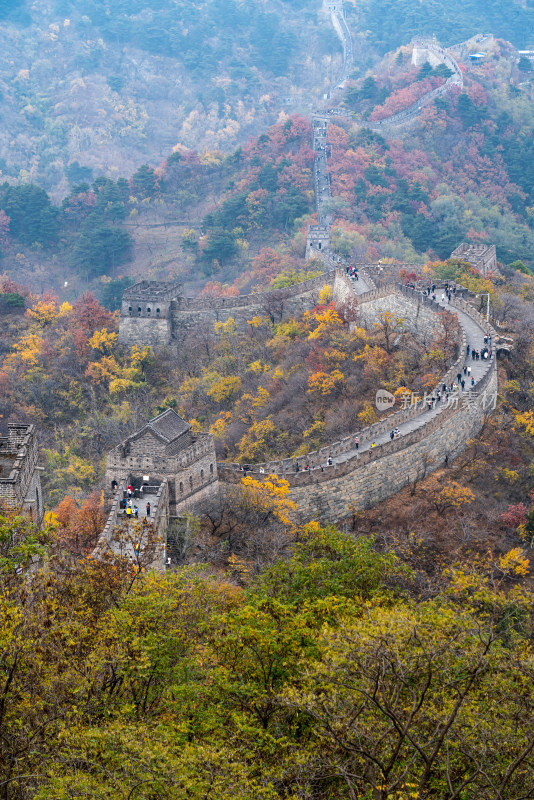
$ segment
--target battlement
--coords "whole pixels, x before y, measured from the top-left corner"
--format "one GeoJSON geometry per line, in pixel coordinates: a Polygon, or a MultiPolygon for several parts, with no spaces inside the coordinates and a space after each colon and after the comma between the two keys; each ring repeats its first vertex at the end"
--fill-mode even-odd
{"type": "MultiPolygon", "coordinates": [[[[256,315],[269,317],[274,322],[279,322],[285,317],[302,313],[317,304],[319,291],[326,282],[334,288],[336,276],[335,271],[331,271],[289,287],[234,297],[204,298],[185,298],[172,289],[170,285],[147,281],[130,288],[123,296],[119,332],[119,342],[129,345],[163,347],[174,343],[179,344],[191,330],[197,330],[199,325],[206,324],[212,328],[216,322],[226,322],[231,316],[241,330],[246,329],[247,321],[256,315]],[[167,296],[161,295],[162,299],[155,299],[154,287],[167,287],[167,296]]],[[[320,228],[324,235],[328,236],[328,229],[320,228]]],[[[175,288],[181,286],[174,283],[175,288]]]]}
{"type": "Polygon", "coordinates": [[[123,295],[123,300],[134,301],[169,301],[183,295],[183,287],[181,283],[176,281],[157,281],[143,280],[128,288],[123,295]]]}

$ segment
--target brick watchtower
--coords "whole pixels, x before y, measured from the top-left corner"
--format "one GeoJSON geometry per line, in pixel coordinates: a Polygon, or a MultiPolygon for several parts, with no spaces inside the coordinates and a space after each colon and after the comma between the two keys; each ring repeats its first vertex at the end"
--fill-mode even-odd
{"type": "Polygon", "coordinates": [[[28,512],[35,522],[41,524],[43,520],[43,507],[39,468],[37,464],[38,458],[38,446],[35,425],[11,423],[8,426],[8,436],[0,439],[0,505],[15,510],[28,512]]]}
{"type": "Polygon", "coordinates": [[[173,301],[180,302],[183,296],[183,289],[181,283],[175,282],[142,281],[135,284],[123,293],[119,331],[119,341],[130,346],[137,344],[160,346],[170,343],[172,336],[171,305],[173,301]]]}

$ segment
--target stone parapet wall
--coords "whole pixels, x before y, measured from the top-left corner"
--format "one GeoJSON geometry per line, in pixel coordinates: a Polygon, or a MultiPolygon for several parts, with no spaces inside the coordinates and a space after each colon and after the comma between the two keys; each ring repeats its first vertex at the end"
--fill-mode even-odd
{"type": "Polygon", "coordinates": [[[217,310],[223,310],[258,307],[267,298],[274,295],[278,299],[288,300],[311,291],[320,289],[325,282],[333,282],[334,275],[324,274],[293,285],[275,290],[244,295],[233,298],[218,298],[192,299],[188,298],[184,301],[183,308],[188,311],[217,310]]]}
{"type": "Polygon", "coordinates": [[[219,480],[218,476],[209,480],[202,485],[182,497],[177,496],[176,504],[171,510],[173,516],[188,513],[201,513],[206,510],[219,499],[219,480]]]}
{"type": "Polygon", "coordinates": [[[167,532],[169,525],[169,485],[167,480],[163,480],[156,497],[156,513],[151,522],[158,542],[151,567],[159,571],[164,571],[165,567],[167,532]]]}
{"type": "Polygon", "coordinates": [[[120,508],[120,501],[123,497],[128,481],[124,480],[119,485],[112,499],[111,506],[105,526],[98,539],[97,545],[92,553],[93,557],[99,557],[110,543],[118,523],[120,508]]]}
{"type": "MultiPolygon", "coordinates": [[[[328,458],[343,455],[353,450],[356,436],[362,446],[371,443],[385,433],[424,413],[425,409],[417,403],[389,414],[378,422],[355,432],[318,450],[297,458],[289,458],[254,464],[250,471],[257,473],[272,473],[285,475],[293,474],[297,463],[302,471],[307,464],[312,470],[324,466],[328,458]]],[[[394,297],[403,301],[402,309],[406,310],[410,304],[419,306],[432,316],[432,321],[427,321],[428,328],[437,331],[440,324],[439,315],[443,312],[443,308],[429,298],[403,286],[397,285],[390,285],[375,290],[360,297],[360,307],[394,297]]],[[[435,388],[439,388],[444,384],[451,384],[463,366],[466,347],[465,332],[460,328],[457,341],[458,355],[454,363],[440,379],[435,388]]],[[[241,465],[235,464],[218,464],[223,481],[228,472],[237,473],[241,472],[241,465]]],[[[417,320],[421,320],[420,312],[411,315],[415,333],[419,330],[417,320]]],[[[474,319],[480,316],[469,304],[465,304],[473,314],[474,319]]]]}
{"type": "Polygon", "coordinates": [[[363,322],[365,326],[370,327],[376,322],[379,313],[387,311],[391,312],[398,318],[403,320],[403,326],[412,333],[417,335],[419,340],[425,343],[435,336],[441,327],[440,315],[443,311],[442,307],[430,298],[404,286],[388,284],[364,295],[359,299],[358,308],[358,321],[363,322]]]}
{"type": "Polygon", "coordinates": [[[172,309],[172,322],[173,338],[177,343],[186,334],[203,325],[211,327],[217,322],[225,322],[230,318],[234,319],[240,332],[246,330],[248,321],[254,316],[265,316],[274,324],[290,317],[299,316],[315,307],[319,301],[319,292],[326,285],[332,289],[334,300],[345,300],[349,293],[350,284],[343,270],[334,268],[316,277],[286,288],[234,298],[224,298],[188,300],[172,309]]]}
{"type": "MultiPolygon", "coordinates": [[[[290,498],[296,505],[295,518],[302,522],[318,519],[334,522],[347,515],[352,507],[367,508],[383,500],[441,466],[446,458],[453,461],[465,448],[466,442],[480,431],[485,415],[482,395],[471,401],[462,400],[457,407],[446,407],[423,426],[397,439],[391,440],[370,450],[355,454],[344,462],[312,471],[288,472],[283,477],[290,483],[290,498]]],[[[478,392],[493,398],[497,391],[497,370],[494,362],[477,387],[478,392]]],[[[229,483],[238,483],[242,474],[224,465],[219,465],[220,480],[229,483]]]]}

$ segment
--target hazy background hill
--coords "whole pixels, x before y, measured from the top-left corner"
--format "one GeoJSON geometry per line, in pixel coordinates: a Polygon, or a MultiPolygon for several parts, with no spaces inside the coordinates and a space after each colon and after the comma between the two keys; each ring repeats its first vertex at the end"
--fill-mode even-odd
{"type": "Polygon", "coordinates": [[[178,143],[197,149],[229,151],[276,120],[281,108],[294,108],[304,100],[311,109],[315,96],[337,76],[341,54],[340,44],[326,19],[317,25],[318,2],[207,0],[192,3],[185,0],[44,0],[37,5],[10,0],[9,6],[3,5],[0,45],[3,56],[0,75],[2,129],[0,133],[0,170],[10,178],[29,177],[58,197],[66,195],[70,185],[104,174],[114,177],[131,175],[145,160],[157,165],[178,143]]]}
{"type": "MultiPolygon", "coordinates": [[[[325,16],[319,16],[320,0],[196,0],[42,0],[36,5],[26,0],[2,0],[0,11],[0,94],[1,100],[0,171],[11,180],[33,180],[59,199],[67,194],[70,186],[103,174],[110,177],[129,176],[145,161],[157,165],[178,143],[189,147],[227,152],[276,121],[280,110],[309,112],[336,80],[340,63],[340,44],[325,16]]],[[[386,52],[408,42],[414,35],[435,33],[446,45],[487,29],[518,46],[528,46],[534,26],[534,8],[531,0],[524,4],[509,0],[415,3],[410,0],[358,0],[345,6],[355,41],[356,72],[363,72],[386,52]]]]}
{"type": "MultiPolygon", "coordinates": [[[[279,272],[304,268],[305,232],[314,217],[310,112],[337,80],[341,67],[340,44],[318,2],[202,0],[193,4],[180,0],[45,0],[36,5],[13,0],[2,5],[0,83],[1,92],[0,177],[0,271],[40,292],[50,289],[71,301],[87,287],[114,308],[127,280],[181,276],[194,293],[208,280],[237,291],[265,284],[279,272]]],[[[331,125],[334,245],[343,256],[421,261],[446,257],[463,240],[496,243],[501,261],[531,264],[534,222],[533,154],[534,98],[531,63],[522,64],[504,35],[520,46],[530,34],[534,8],[508,0],[501,4],[459,3],[369,0],[345,5],[354,41],[355,65],[344,92],[329,102],[342,103],[358,124],[331,125]],[[446,44],[489,29],[496,37],[480,63],[463,57],[464,91],[437,100],[413,126],[383,140],[364,131],[368,121],[410,104],[429,80],[446,79],[411,65],[411,37],[436,31],[446,44]]]]}
{"type": "Polygon", "coordinates": [[[425,0],[418,2],[411,0],[353,0],[352,5],[352,20],[357,19],[359,30],[363,32],[369,44],[381,54],[408,42],[415,34],[435,35],[443,45],[448,46],[468,38],[476,33],[489,32],[512,43],[516,47],[520,49],[534,44],[534,0],[425,0]]]}

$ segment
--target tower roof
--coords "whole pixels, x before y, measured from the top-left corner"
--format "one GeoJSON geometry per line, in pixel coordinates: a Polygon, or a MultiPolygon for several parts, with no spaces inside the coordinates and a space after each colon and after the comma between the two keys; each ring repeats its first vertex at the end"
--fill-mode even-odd
{"type": "Polygon", "coordinates": [[[172,409],[168,409],[148,422],[145,428],[149,428],[155,432],[169,443],[173,441],[183,434],[191,429],[191,425],[188,423],[172,409]]]}

